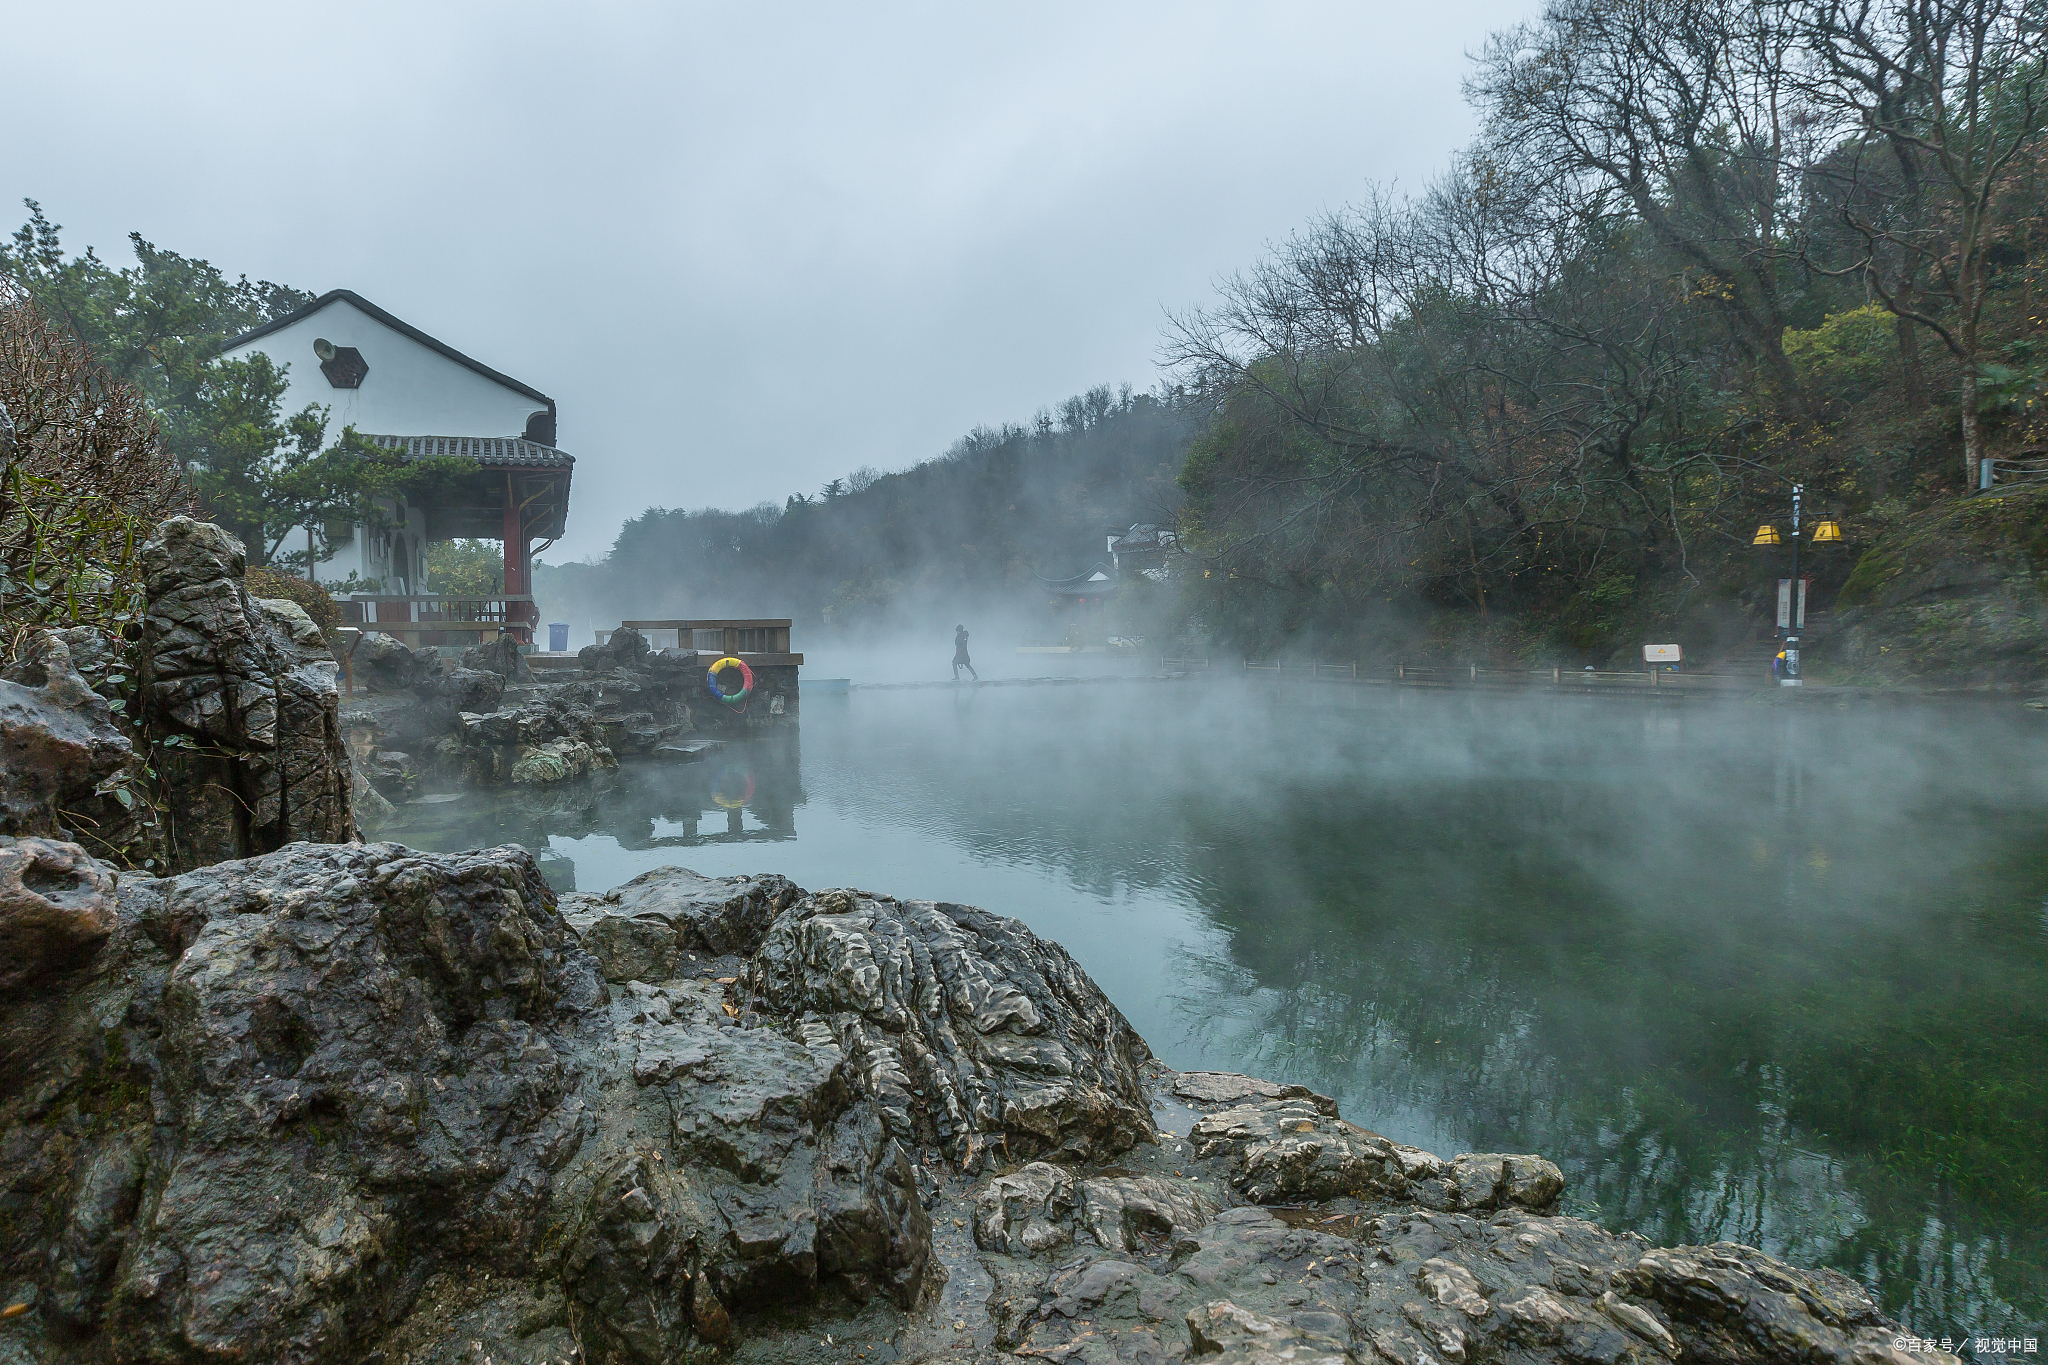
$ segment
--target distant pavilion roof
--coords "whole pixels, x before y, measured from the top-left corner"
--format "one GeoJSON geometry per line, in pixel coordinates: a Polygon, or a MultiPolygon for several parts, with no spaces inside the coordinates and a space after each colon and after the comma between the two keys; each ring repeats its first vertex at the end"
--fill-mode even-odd
{"type": "Polygon", "coordinates": [[[458,479],[454,495],[442,503],[420,504],[426,516],[426,535],[429,540],[468,538],[499,540],[505,537],[504,513],[508,497],[519,508],[522,534],[529,539],[555,540],[563,533],[575,460],[567,451],[513,437],[364,435],[373,446],[401,453],[408,461],[444,456],[471,460],[477,465],[476,477],[458,479]]]}
{"type": "Polygon", "coordinates": [[[1115,591],[1117,583],[1109,566],[1098,563],[1082,574],[1063,579],[1053,579],[1034,574],[1045,588],[1057,595],[1071,597],[1090,597],[1105,596],[1115,591]]]}

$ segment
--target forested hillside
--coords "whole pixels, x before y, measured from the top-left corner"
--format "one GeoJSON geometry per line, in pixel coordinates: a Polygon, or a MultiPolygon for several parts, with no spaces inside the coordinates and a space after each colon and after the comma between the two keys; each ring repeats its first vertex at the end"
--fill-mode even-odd
{"type": "Polygon", "coordinates": [[[1842,518],[1849,544],[1805,557],[1824,606],[1872,540],[1915,508],[1975,489],[1979,462],[2048,442],[2043,126],[2048,9],[2015,0],[1840,5],[1827,0],[1558,0],[1536,22],[1493,36],[1467,84],[1483,134],[1427,191],[1408,199],[1378,191],[1311,224],[1224,287],[1220,304],[1179,318],[1170,344],[1203,428],[1183,475],[1190,547],[1230,571],[1190,579],[1190,609],[1236,647],[1356,657],[1394,640],[1482,659],[1606,659],[1655,634],[1715,649],[1752,630],[1789,555],[1751,547],[1759,523],[1786,523],[1792,483],[1805,485],[1807,514],[1842,518]]]}
{"type": "Polygon", "coordinates": [[[1173,403],[1154,395],[1097,387],[1039,415],[1030,427],[977,428],[942,455],[897,473],[857,472],[822,489],[744,511],[651,509],[626,524],[603,563],[544,567],[536,572],[536,592],[547,619],[603,625],[636,618],[791,615],[810,628],[857,631],[967,605],[1026,616],[1045,612],[1047,599],[1034,574],[1065,578],[1103,560],[1106,533],[1141,521],[1171,522],[1180,497],[1176,484],[1189,437],[1188,420],[1173,403]]]}

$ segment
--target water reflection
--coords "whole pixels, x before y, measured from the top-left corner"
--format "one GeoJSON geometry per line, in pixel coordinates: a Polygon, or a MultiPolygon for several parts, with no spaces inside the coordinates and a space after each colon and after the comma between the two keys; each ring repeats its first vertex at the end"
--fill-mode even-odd
{"type": "Polygon", "coordinates": [[[1668,1242],[1735,1239],[1858,1275],[1923,1335],[2038,1325],[2048,1301],[2048,1202],[2040,1168],[2048,1131],[2048,723],[1986,711],[1834,713],[1810,707],[1667,710],[1565,698],[1527,702],[1332,691],[1308,707],[1297,697],[1125,684],[1066,689],[860,694],[839,708],[807,707],[800,774],[795,742],[682,768],[634,769],[589,792],[423,807],[403,838],[439,846],[514,840],[546,852],[556,881],[606,887],[662,861],[986,904],[1068,944],[1169,1062],[1259,1071],[1336,1093],[1357,1120],[1434,1150],[1537,1150],[1566,1166],[1578,1212],[1668,1242]]]}
{"type": "MultiPolygon", "coordinates": [[[[636,763],[619,772],[602,774],[588,783],[558,788],[515,788],[494,792],[436,793],[402,807],[398,823],[382,836],[432,849],[516,843],[535,851],[551,884],[560,890],[578,889],[574,850],[581,841],[598,836],[620,849],[635,852],[686,850],[710,846],[789,842],[796,837],[796,808],[804,802],[800,773],[800,740],[793,730],[769,738],[728,744],[691,763],[636,763]]],[[[594,884],[598,890],[616,883],[605,879],[594,884]]],[[[649,866],[677,859],[658,856],[649,866]]]]}

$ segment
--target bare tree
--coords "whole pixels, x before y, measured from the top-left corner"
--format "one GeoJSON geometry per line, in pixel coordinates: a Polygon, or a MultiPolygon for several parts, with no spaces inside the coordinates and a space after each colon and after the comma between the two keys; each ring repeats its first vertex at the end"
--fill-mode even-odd
{"type": "Polygon", "coordinates": [[[1685,271],[1696,297],[1717,304],[1737,344],[1784,394],[1797,396],[1798,386],[1781,344],[1786,318],[1779,280],[1785,197],[1782,169],[1795,130],[1787,100],[1793,31],[1770,0],[1553,0],[1538,22],[1498,33],[1487,45],[1468,91],[1486,114],[1485,144],[1497,160],[1526,160],[1556,178],[1618,193],[1685,271]]]}
{"type": "Polygon", "coordinates": [[[1983,313],[1994,281],[1993,254],[2023,216],[2039,213],[2019,175],[2041,152],[2048,105],[2048,7],[2039,0],[1825,0],[1799,10],[1807,30],[1810,99],[1848,136],[1835,155],[1808,168],[1810,176],[1826,188],[1853,246],[1840,260],[1808,247],[1808,260],[1823,272],[1861,277],[1873,297],[1908,325],[1901,333],[1911,375],[1913,326],[1933,332],[1958,362],[1965,486],[1976,487],[1984,451],[1979,408],[1983,313]]]}
{"type": "Polygon", "coordinates": [[[135,553],[157,520],[190,508],[190,493],[159,439],[156,420],[136,390],[102,371],[68,330],[48,320],[32,301],[9,285],[0,284],[0,405],[13,429],[0,456],[0,598],[9,627],[55,622],[109,624],[132,611],[140,598],[135,553]]]}

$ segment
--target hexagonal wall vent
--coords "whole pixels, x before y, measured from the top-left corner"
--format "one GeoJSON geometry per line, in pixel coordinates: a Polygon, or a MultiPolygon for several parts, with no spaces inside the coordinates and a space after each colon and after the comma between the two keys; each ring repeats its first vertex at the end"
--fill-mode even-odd
{"type": "Polygon", "coordinates": [[[320,360],[320,369],[334,388],[351,389],[358,388],[368,373],[368,366],[359,349],[352,347],[333,347],[331,355],[320,360]]]}

